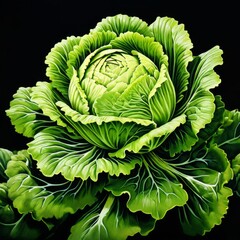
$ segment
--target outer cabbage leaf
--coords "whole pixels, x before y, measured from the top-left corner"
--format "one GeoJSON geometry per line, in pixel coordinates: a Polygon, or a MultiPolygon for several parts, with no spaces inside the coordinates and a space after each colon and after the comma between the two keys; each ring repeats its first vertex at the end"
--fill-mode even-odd
{"type": "Polygon", "coordinates": [[[143,165],[139,168],[134,170],[131,175],[127,176],[121,176],[117,178],[110,178],[109,182],[105,188],[110,191],[116,196],[119,196],[126,193],[129,195],[129,199],[127,203],[127,207],[133,212],[141,211],[146,214],[151,214],[152,217],[157,220],[161,219],[165,216],[166,212],[173,208],[177,206],[183,206],[187,202],[188,196],[187,192],[183,188],[182,184],[178,180],[166,162],[154,153],[150,153],[143,156],[143,165]]]}
{"type": "Polygon", "coordinates": [[[6,182],[8,178],[7,177],[5,173],[6,167],[7,169],[7,164],[10,160],[12,155],[14,155],[12,154],[14,153],[9,150],[4,148],[0,148],[0,182],[6,182]]]}
{"type": "Polygon", "coordinates": [[[105,172],[110,175],[129,174],[132,169],[134,169],[136,164],[141,164],[141,160],[138,156],[130,155],[122,160],[114,158],[110,158],[104,150],[100,149],[95,146],[90,144],[80,137],[69,133],[64,128],[56,127],[49,127],[36,135],[34,140],[28,144],[29,148],[28,151],[37,162],[37,166],[45,176],[51,177],[60,173],[67,179],[71,181],[77,178],[84,180],[90,179],[95,182],[99,181],[99,173],[105,172]]]}
{"type": "Polygon", "coordinates": [[[167,17],[157,17],[155,21],[150,25],[150,29],[152,30],[154,38],[156,41],[160,42],[163,47],[163,50],[168,57],[169,64],[168,67],[169,73],[174,85],[175,89],[177,102],[181,101],[188,87],[188,79],[190,75],[187,69],[189,62],[193,60],[191,49],[193,46],[191,41],[187,32],[184,28],[184,24],[179,24],[175,19],[167,17]]]}
{"type": "Polygon", "coordinates": [[[9,197],[13,202],[14,207],[16,207],[21,214],[32,213],[35,219],[40,220],[44,218],[61,218],[68,213],[74,213],[79,209],[81,209],[88,205],[92,204],[97,200],[96,195],[99,191],[101,191],[105,181],[100,181],[94,184],[90,181],[84,181],[77,179],[72,182],[60,177],[55,177],[47,178],[42,175],[34,165],[34,162],[25,150],[22,151],[19,151],[9,163],[6,173],[9,178],[7,184],[9,197]]]}
{"type": "Polygon", "coordinates": [[[28,88],[20,87],[16,93],[13,96],[14,99],[10,102],[10,107],[6,112],[7,116],[10,118],[11,122],[15,127],[16,132],[20,133],[27,137],[33,137],[35,133],[36,133],[46,126],[49,126],[53,124],[53,121],[47,117],[43,115],[42,111],[36,103],[31,99],[32,88],[28,88]]]}
{"type": "Polygon", "coordinates": [[[46,57],[46,58],[45,62],[48,66],[46,70],[46,74],[52,82],[53,83],[53,87],[58,89],[67,100],[68,92],[69,78],[67,74],[69,55],[69,53],[73,50],[75,46],[79,44],[81,37],[78,37],[72,36],[65,39],[58,43],[54,46],[46,57]]]}
{"type": "MultiPolygon", "coordinates": [[[[65,121],[64,117],[61,112],[56,105],[56,101],[63,100],[63,98],[55,88],[53,88],[52,84],[47,82],[37,82],[36,86],[32,88],[32,92],[31,97],[32,95],[32,101],[36,102],[42,111],[45,116],[49,118],[53,121],[57,123],[57,125],[65,127],[71,132],[73,131],[70,125],[66,122],[65,121]]],[[[47,127],[44,124],[44,128],[47,127]]]]}
{"type": "Polygon", "coordinates": [[[214,141],[212,140],[214,136],[221,126],[224,118],[225,106],[221,99],[221,96],[217,95],[215,97],[215,103],[216,109],[214,113],[214,116],[211,122],[208,124],[202,129],[200,131],[198,135],[199,139],[194,148],[198,148],[201,145],[207,142],[209,142],[209,144],[214,144],[214,141]]]}
{"type": "Polygon", "coordinates": [[[148,26],[148,24],[144,21],[137,17],[133,17],[126,15],[122,14],[118,14],[114,16],[110,16],[106,18],[102,19],[102,21],[98,22],[95,28],[91,29],[90,33],[95,32],[99,32],[110,31],[115,33],[120,36],[121,33],[130,32],[137,32],[143,35],[148,36],[152,36],[152,33],[148,26]]]}
{"type": "Polygon", "coordinates": [[[61,110],[64,114],[65,117],[78,133],[91,144],[103,149],[112,150],[118,149],[126,144],[130,141],[133,141],[148,132],[155,128],[155,124],[153,121],[142,119],[120,117],[110,116],[104,116],[100,117],[93,115],[86,115],[80,114],[69,106],[63,102],[59,101],[57,105],[61,110]]]}
{"type": "MultiPolygon", "coordinates": [[[[7,167],[8,162],[11,160],[11,156],[13,156],[13,152],[9,151],[9,150],[4,148],[0,148],[0,230],[2,224],[5,225],[3,224],[13,223],[11,222],[15,221],[15,215],[16,213],[10,203],[8,196],[8,189],[6,183],[8,179],[7,175],[6,175],[5,171],[7,167]]],[[[3,229],[2,231],[3,233],[1,234],[0,232],[0,236],[2,236],[6,230],[3,229]]]]}
{"type": "Polygon", "coordinates": [[[233,173],[228,160],[224,151],[213,144],[209,149],[204,149],[204,148],[192,153],[189,157],[186,158],[182,155],[182,161],[175,166],[178,172],[179,170],[179,176],[184,185],[184,188],[187,190],[189,198],[188,202],[183,207],[179,209],[180,213],[180,219],[184,233],[191,236],[198,235],[203,235],[215,226],[220,224],[222,219],[227,212],[229,200],[229,197],[232,196],[232,190],[226,185],[233,178],[233,173]]]}
{"type": "Polygon", "coordinates": [[[227,154],[229,159],[231,160],[237,156],[240,152],[240,113],[238,110],[234,110],[230,111],[229,110],[225,110],[224,115],[224,119],[222,123],[222,125],[218,130],[216,134],[213,139],[213,141],[217,143],[219,147],[223,149],[227,154]]]}
{"type": "Polygon", "coordinates": [[[212,140],[212,142],[216,142],[220,148],[221,148],[226,152],[231,164],[234,174],[234,179],[229,184],[229,185],[238,196],[240,196],[240,162],[239,158],[240,152],[240,113],[238,110],[234,110],[230,111],[229,110],[225,110],[224,115],[224,120],[223,118],[222,124],[216,133],[212,140]]]}
{"type": "Polygon", "coordinates": [[[8,149],[0,148],[0,175],[1,179],[0,188],[0,239],[23,240],[35,240],[39,239],[45,235],[50,230],[50,226],[44,222],[38,221],[40,222],[34,221],[30,214],[20,214],[17,210],[13,205],[12,201],[9,197],[9,189],[7,185],[8,176],[4,173],[7,168],[7,164],[9,163],[16,153],[12,152],[8,149]]]}
{"type": "Polygon", "coordinates": [[[126,207],[123,207],[123,202],[120,198],[116,198],[110,193],[109,196],[96,204],[90,209],[89,209],[83,213],[75,225],[71,229],[71,234],[68,239],[71,240],[76,240],[80,239],[85,240],[100,239],[104,239],[125,240],[128,236],[132,236],[137,233],[141,233],[143,235],[147,235],[154,227],[156,221],[152,218],[147,216],[141,217],[141,215],[134,214],[129,211],[126,207]]]}
{"type": "Polygon", "coordinates": [[[216,109],[215,102],[215,98],[213,94],[209,91],[212,88],[217,86],[220,82],[220,78],[213,69],[217,65],[222,63],[222,56],[221,58],[222,50],[217,46],[193,59],[195,60],[187,67],[190,71],[190,76],[188,89],[183,98],[181,102],[177,105],[175,113],[177,117],[180,113],[185,113],[187,117],[186,123],[179,128],[178,128],[173,132],[172,136],[168,138],[168,141],[165,141],[162,147],[165,151],[170,153],[170,156],[174,156],[174,155],[183,151],[189,151],[192,147],[199,139],[197,135],[201,129],[203,129],[206,125],[210,123],[214,115],[216,109]]]}
{"type": "Polygon", "coordinates": [[[231,187],[236,194],[240,197],[240,153],[232,160],[231,164],[234,174],[234,179],[233,183],[235,183],[231,185],[231,187]]]}

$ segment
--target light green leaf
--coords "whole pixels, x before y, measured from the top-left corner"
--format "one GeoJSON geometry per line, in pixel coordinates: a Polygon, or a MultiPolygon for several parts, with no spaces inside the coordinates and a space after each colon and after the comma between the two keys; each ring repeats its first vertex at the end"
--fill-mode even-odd
{"type": "Polygon", "coordinates": [[[162,64],[159,77],[154,87],[151,91],[148,98],[149,106],[151,110],[153,121],[157,123],[158,127],[170,120],[174,113],[176,105],[176,95],[174,87],[170,78],[169,77],[166,67],[164,64],[162,64]]]}
{"type": "Polygon", "coordinates": [[[16,156],[17,157],[9,162],[8,171],[9,179],[7,183],[9,197],[13,202],[14,207],[22,214],[31,213],[36,220],[40,220],[43,218],[61,218],[68,213],[74,213],[79,209],[81,209],[88,205],[92,204],[97,200],[96,195],[102,189],[104,182],[100,181],[94,184],[91,180],[85,181],[78,179],[74,181],[69,181],[59,176],[48,178],[44,177],[34,166],[34,163],[29,155],[25,152],[21,152],[21,154],[16,156]],[[10,171],[14,169],[16,171],[10,171]]]}
{"type": "Polygon", "coordinates": [[[214,115],[215,107],[213,94],[207,91],[203,90],[196,93],[192,100],[189,104],[189,109],[185,112],[186,116],[186,123],[177,128],[168,139],[168,141],[165,141],[161,147],[164,151],[169,153],[172,157],[179,153],[183,151],[190,151],[192,147],[196,144],[199,139],[197,135],[198,135],[199,131],[204,128],[206,124],[210,123],[214,115]]]}
{"type": "Polygon", "coordinates": [[[134,141],[131,142],[115,152],[110,152],[108,155],[112,157],[115,156],[119,158],[124,158],[126,155],[126,151],[130,152],[139,153],[144,153],[149,152],[155,149],[161,145],[173,131],[177,131],[175,129],[179,127],[180,125],[185,123],[186,119],[186,115],[181,115],[177,117],[168,122],[161,126],[155,129],[154,129],[143,135],[134,141]]]}
{"type": "Polygon", "coordinates": [[[216,225],[221,224],[222,219],[227,212],[229,202],[229,198],[232,194],[232,190],[225,185],[233,178],[233,173],[228,160],[224,151],[219,148],[215,145],[213,145],[208,149],[200,149],[188,158],[180,157],[180,159],[185,159],[180,163],[176,164],[176,168],[180,171],[178,174],[184,184],[189,196],[189,199],[186,205],[179,209],[180,213],[180,220],[185,234],[193,236],[198,235],[203,235],[211,230],[216,225]]]}
{"type": "Polygon", "coordinates": [[[184,24],[179,24],[175,19],[167,17],[157,17],[155,21],[150,25],[150,29],[152,30],[154,38],[157,41],[162,45],[164,53],[168,56],[168,60],[169,64],[168,69],[169,73],[174,85],[176,93],[176,98],[177,102],[180,102],[184,95],[188,87],[188,83],[189,73],[187,69],[189,62],[192,61],[192,54],[191,49],[193,46],[191,41],[187,32],[184,28],[184,24]]]}
{"type": "MultiPolygon", "coordinates": [[[[89,66],[83,66],[87,68],[84,76],[82,77],[80,76],[80,83],[82,87],[86,93],[90,106],[94,105],[96,100],[104,96],[106,92],[118,93],[122,93],[126,88],[130,82],[133,74],[139,63],[137,58],[128,54],[120,49],[104,49],[93,56],[91,60],[85,59],[84,64],[87,60],[89,66]]],[[[80,70],[80,74],[81,74],[82,67],[81,65],[80,70]]],[[[95,110],[93,107],[92,111],[94,114],[95,110]]]]}
{"type": "Polygon", "coordinates": [[[110,41],[116,37],[116,34],[112,32],[96,32],[82,36],[78,44],[74,46],[73,50],[69,53],[68,58],[69,58],[67,63],[69,67],[68,72],[67,70],[68,76],[71,80],[72,74],[72,69],[79,70],[79,74],[78,76],[81,80],[85,72],[86,68],[86,67],[91,59],[92,55],[93,56],[104,49],[109,49],[110,47],[109,45],[110,41]]]}
{"type": "Polygon", "coordinates": [[[61,109],[64,113],[73,128],[86,140],[93,145],[99,147],[103,149],[118,149],[126,144],[130,141],[133,141],[151,130],[155,127],[155,123],[151,121],[142,119],[130,118],[119,117],[111,116],[104,116],[100,117],[92,115],[84,115],[80,114],[72,109],[66,104],[62,102],[58,102],[57,104],[61,109]]]}
{"type": "Polygon", "coordinates": [[[196,134],[198,133],[200,129],[204,128],[206,124],[210,123],[214,115],[214,112],[216,108],[214,95],[208,91],[205,91],[203,88],[201,91],[197,91],[192,98],[188,105],[186,112],[185,112],[187,116],[188,120],[191,125],[192,131],[196,134]]]}
{"type": "Polygon", "coordinates": [[[156,81],[156,80],[152,78],[145,74],[144,74],[128,86],[122,94],[117,93],[109,92],[105,94],[101,97],[97,99],[94,105],[95,111],[98,116],[113,116],[125,118],[130,118],[152,120],[152,116],[149,107],[148,96],[156,81]]]}
{"type": "Polygon", "coordinates": [[[10,103],[10,108],[6,110],[6,115],[10,118],[11,122],[15,127],[16,132],[20,133],[27,137],[33,137],[36,132],[40,131],[44,127],[52,125],[53,121],[45,116],[44,115],[36,102],[34,102],[31,96],[32,92],[32,88],[28,88],[20,87],[17,92],[13,95],[13,99],[10,103]]]}
{"type": "Polygon", "coordinates": [[[28,144],[29,148],[28,151],[37,162],[37,166],[45,176],[51,177],[60,173],[64,176],[64,178],[71,181],[77,178],[84,180],[90,179],[95,182],[99,180],[99,174],[103,172],[118,176],[121,174],[129,174],[132,169],[134,169],[136,164],[141,164],[141,158],[137,156],[132,156],[130,155],[123,160],[108,157],[105,151],[90,144],[80,137],[69,134],[64,128],[56,127],[50,127],[52,128],[47,128],[35,136],[34,140],[28,144]]]}
{"type": "Polygon", "coordinates": [[[224,115],[224,120],[221,127],[219,129],[214,138],[214,142],[216,142],[220,148],[221,148],[227,153],[228,157],[230,160],[240,153],[240,113],[238,110],[234,110],[230,111],[229,110],[225,110],[224,115]]]}
{"type": "Polygon", "coordinates": [[[28,163],[30,166],[31,162],[30,160],[29,162],[30,157],[26,149],[18,151],[13,155],[12,154],[11,160],[8,164],[5,172],[9,179],[10,178],[21,173],[26,173],[31,174],[31,170],[29,168],[28,163]],[[27,165],[26,163],[27,162],[27,165]]]}
{"type": "Polygon", "coordinates": [[[204,127],[204,128],[200,130],[199,135],[198,133],[199,140],[195,146],[193,147],[199,146],[204,142],[209,140],[210,141],[214,143],[213,136],[214,135],[216,135],[216,133],[220,127],[223,121],[224,114],[225,110],[225,106],[221,99],[220,95],[216,95],[215,97],[215,101],[216,109],[214,113],[214,116],[211,122],[204,127]]]}
{"type": "Polygon", "coordinates": [[[87,97],[84,91],[81,87],[79,83],[80,82],[78,76],[77,78],[77,73],[74,69],[73,71],[73,75],[70,81],[69,89],[68,90],[68,94],[69,100],[73,109],[74,109],[80,113],[83,114],[89,114],[89,109],[87,97]]]}
{"type": "Polygon", "coordinates": [[[123,14],[119,14],[117,15],[108,17],[103,19],[99,22],[97,24],[95,28],[90,31],[93,32],[105,32],[110,31],[116,33],[118,36],[120,33],[129,32],[137,32],[143,35],[147,36],[151,36],[152,34],[151,30],[148,28],[148,24],[144,21],[137,17],[133,16],[133,17],[123,14]]]}
{"type": "MultiPolygon", "coordinates": [[[[0,183],[0,231],[1,229],[1,224],[10,224],[14,222],[16,217],[16,213],[14,208],[12,207],[11,202],[8,196],[8,188],[6,182],[2,183],[0,183]]],[[[0,233],[0,238],[1,236],[1,231],[0,233]]]]}
{"type": "Polygon", "coordinates": [[[124,240],[128,237],[140,232],[142,235],[146,235],[153,229],[155,224],[155,220],[150,217],[146,216],[142,220],[139,214],[139,217],[131,212],[125,207],[123,205],[124,202],[110,194],[107,199],[103,199],[96,204],[90,209],[81,216],[78,221],[71,229],[71,233],[68,240],[90,240],[95,239],[104,240],[108,239],[117,240],[124,240]]]}
{"type": "Polygon", "coordinates": [[[4,148],[0,148],[0,182],[6,182],[7,178],[8,179],[5,173],[5,171],[7,167],[8,162],[10,161],[11,157],[13,154],[14,153],[9,150],[4,148]]]}
{"type": "Polygon", "coordinates": [[[234,176],[233,183],[235,183],[231,185],[232,187],[232,191],[233,189],[234,193],[236,193],[239,198],[240,196],[240,152],[231,162],[232,169],[233,169],[234,176]]]}
{"type": "MultiPolygon", "coordinates": [[[[131,52],[134,55],[128,54],[117,54],[116,56],[112,56],[108,64],[112,63],[115,67],[110,69],[113,71],[105,74],[110,75],[117,75],[110,78],[114,80],[106,85],[107,89],[107,92],[97,98],[94,104],[94,112],[99,116],[118,116],[132,118],[146,119],[151,120],[152,118],[151,113],[149,108],[148,97],[149,94],[152,90],[157,80],[154,78],[157,78],[159,74],[158,69],[154,63],[151,60],[135,50],[131,52]],[[115,73],[116,70],[118,70],[118,64],[122,72],[126,67],[126,70],[122,73],[115,73]]],[[[102,64],[100,67],[103,68],[102,64]]]]}
{"type": "Polygon", "coordinates": [[[218,65],[222,64],[222,50],[217,46],[216,46],[211,49],[207,51],[206,52],[194,57],[193,61],[189,64],[188,68],[190,72],[189,83],[188,91],[186,92],[184,97],[180,103],[179,104],[176,110],[176,114],[187,110],[189,104],[195,97],[198,92],[204,91],[208,92],[211,89],[215,87],[220,83],[220,79],[218,74],[214,71],[214,67],[218,65]]]}
{"type": "Polygon", "coordinates": [[[56,105],[56,102],[63,99],[62,97],[57,90],[53,88],[51,83],[45,82],[37,82],[36,86],[32,88],[32,92],[31,97],[32,95],[32,101],[34,101],[42,111],[44,115],[48,117],[53,121],[54,121],[60,126],[66,127],[69,131],[73,131],[69,125],[68,123],[64,122],[65,118],[65,116],[63,116],[61,112],[56,105]]]}
{"type": "Polygon", "coordinates": [[[195,57],[193,64],[196,65],[195,74],[195,78],[196,77],[192,83],[191,89],[197,90],[198,87],[208,90],[214,88],[219,85],[221,81],[220,77],[214,70],[215,67],[223,64],[223,60],[222,56],[223,52],[219,47],[220,46],[216,46],[201,54],[197,57],[195,57]]]}
{"type": "Polygon", "coordinates": [[[54,88],[57,88],[67,99],[68,93],[68,87],[70,80],[70,79],[67,73],[68,66],[69,54],[74,48],[74,47],[80,43],[81,37],[80,37],[70,36],[72,37],[68,37],[55,45],[51,50],[47,56],[45,62],[48,66],[46,70],[46,74],[50,79],[52,82],[54,88]]]}
{"type": "Polygon", "coordinates": [[[111,41],[111,43],[112,47],[126,51],[129,54],[136,54],[136,52],[142,54],[152,61],[156,66],[156,67],[160,69],[161,65],[164,64],[168,67],[168,59],[167,55],[164,54],[162,45],[153,38],[144,36],[136,32],[128,32],[123,34],[111,41]]]}
{"type": "Polygon", "coordinates": [[[183,206],[186,202],[188,198],[188,194],[183,188],[182,184],[181,184],[173,173],[171,167],[168,166],[168,163],[152,152],[144,155],[143,164],[141,167],[133,171],[131,175],[127,176],[122,176],[118,178],[111,178],[108,184],[105,188],[110,191],[116,196],[120,196],[126,193],[129,195],[127,206],[132,212],[136,212],[140,211],[146,214],[150,214],[153,218],[157,220],[162,219],[169,210],[177,206],[183,206]]]}
{"type": "Polygon", "coordinates": [[[193,62],[189,66],[191,76],[189,80],[189,88],[181,102],[177,104],[175,114],[176,116],[184,112],[187,116],[187,120],[185,124],[181,127],[176,130],[166,143],[164,147],[165,151],[169,151],[170,155],[172,156],[183,151],[189,151],[192,147],[199,139],[197,135],[201,129],[211,122],[214,116],[214,112],[216,109],[215,102],[215,98],[213,94],[208,89],[215,87],[219,82],[219,76],[213,71],[213,67],[221,63],[221,55],[222,51],[217,47],[210,50],[202,55],[199,55],[199,57],[195,57],[193,62]]]}
{"type": "Polygon", "coordinates": [[[88,205],[92,204],[97,200],[96,193],[101,190],[98,183],[93,185],[92,182],[88,181],[75,180],[74,182],[64,180],[60,181],[53,178],[48,180],[43,178],[37,179],[26,174],[20,174],[11,178],[8,182],[9,193],[9,197],[13,201],[14,207],[18,209],[21,214],[28,213],[32,213],[33,217],[37,220],[41,220],[43,218],[50,218],[54,217],[58,219],[63,217],[65,214],[69,213],[73,214],[79,209],[81,209],[88,205]]]}

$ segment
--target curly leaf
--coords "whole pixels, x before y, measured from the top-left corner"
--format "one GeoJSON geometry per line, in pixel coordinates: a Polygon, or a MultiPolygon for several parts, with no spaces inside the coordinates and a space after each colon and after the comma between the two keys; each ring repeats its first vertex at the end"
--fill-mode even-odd
{"type": "MultiPolygon", "coordinates": [[[[9,192],[9,187],[7,183],[8,178],[10,173],[14,174],[18,171],[15,168],[11,169],[12,165],[11,164],[12,160],[18,158],[16,156],[17,152],[12,152],[6,149],[0,148],[0,163],[4,163],[0,165],[0,166],[5,168],[6,172],[4,175],[4,183],[0,183],[0,239],[23,240],[36,240],[41,238],[47,233],[49,229],[45,223],[41,221],[35,221],[30,214],[20,214],[16,208],[13,205],[12,199],[10,199],[9,192]]],[[[19,154],[24,157],[26,156],[26,151],[19,151],[19,154]]],[[[20,172],[23,169],[17,167],[20,172]]]]}
{"type": "Polygon", "coordinates": [[[139,153],[144,153],[149,152],[155,149],[161,145],[166,139],[176,128],[185,123],[186,119],[185,115],[180,115],[172,120],[157,128],[152,130],[140,137],[136,140],[127,144],[126,145],[115,152],[111,152],[110,151],[109,156],[115,156],[119,158],[124,158],[126,155],[126,151],[130,152],[139,153]]]}
{"type": "Polygon", "coordinates": [[[220,81],[219,76],[213,71],[213,67],[217,65],[222,63],[222,56],[221,58],[222,51],[218,47],[214,47],[208,51],[198,57],[196,57],[189,67],[191,75],[190,74],[189,88],[181,102],[176,106],[175,114],[178,115],[181,113],[185,113],[187,117],[186,123],[179,128],[174,131],[173,135],[165,143],[163,147],[164,151],[169,151],[170,156],[175,156],[174,155],[183,151],[189,151],[192,147],[199,139],[197,135],[199,131],[212,121],[216,108],[215,101],[215,97],[209,90],[217,85],[220,81]]]}
{"type": "MultiPolygon", "coordinates": [[[[0,225],[3,224],[10,224],[14,222],[17,215],[16,211],[15,210],[11,204],[11,202],[9,199],[8,195],[8,191],[7,184],[5,183],[0,183],[0,225]]],[[[1,233],[0,235],[1,237],[1,233]]]]}
{"type": "Polygon", "coordinates": [[[99,32],[110,31],[115,33],[120,36],[120,33],[129,32],[137,32],[146,36],[152,36],[152,31],[148,28],[148,24],[144,21],[137,17],[133,17],[126,15],[122,14],[118,14],[118,15],[108,17],[103,19],[98,23],[97,24],[95,28],[90,31],[93,32],[99,32]]]}
{"type": "MultiPolygon", "coordinates": [[[[42,111],[45,116],[49,118],[60,126],[66,127],[69,131],[73,131],[69,125],[68,123],[64,122],[64,117],[61,112],[56,105],[56,102],[63,99],[62,97],[57,90],[53,88],[52,84],[47,82],[37,82],[36,86],[32,88],[32,92],[31,97],[32,95],[32,101],[34,101],[42,111]]],[[[44,125],[44,127],[49,127],[45,125],[44,125]]]]}
{"type": "Polygon", "coordinates": [[[20,87],[16,93],[13,96],[14,99],[10,102],[10,107],[6,112],[7,116],[10,118],[11,122],[15,127],[16,132],[21,133],[25,136],[28,137],[33,137],[35,133],[39,131],[44,127],[52,125],[53,121],[45,116],[43,115],[42,111],[36,102],[33,101],[31,96],[32,92],[32,88],[28,88],[20,87]]]}
{"type": "Polygon", "coordinates": [[[213,137],[216,133],[222,124],[224,116],[225,108],[225,106],[221,99],[221,96],[217,95],[216,97],[215,95],[215,101],[216,109],[214,113],[214,116],[211,122],[204,127],[204,128],[200,130],[199,135],[198,133],[199,140],[195,146],[194,147],[194,148],[200,145],[205,141],[208,141],[212,142],[213,137]]]}
{"type": "Polygon", "coordinates": [[[79,84],[79,78],[77,77],[77,73],[74,69],[73,71],[73,75],[70,81],[70,83],[68,92],[69,100],[71,104],[72,107],[77,111],[82,114],[89,114],[89,108],[88,104],[87,97],[84,91],[79,84]]]}
{"type": "MultiPolygon", "coordinates": [[[[167,55],[164,54],[162,45],[158,42],[153,40],[155,39],[154,38],[148,37],[140,34],[136,32],[128,32],[123,34],[111,41],[111,44],[113,48],[115,48],[123,50],[130,54],[136,52],[138,52],[142,54],[151,60],[155,64],[157,68],[160,68],[162,64],[168,66],[168,59],[167,55]]],[[[149,70],[151,71],[151,67],[149,70]]]]}
{"type": "Polygon", "coordinates": [[[84,35],[81,39],[81,40],[78,45],[74,46],[74,50],[69,53],[69,58],[68,62],[69,68],[67,72],[70,79],[72,76],[72,68],[78,71],[79,69],[79,75],[80,81],[84,75],[86,68],[88,65],[92,57],[97,53],[104,49],[110,49],[110,44],[109,46],[110,41],[116,37],[116,34],[112,32],[95,32],[93,33],[84,35]]]}
{"type": "Polygon", "coordinates": [[[232,160],[231,164],[234,174],[234,186],[232,188],[235,193],[236,191],[236,193],[240,198],[240,153],[232,160]]]}
{"type": "Polygon", "coordinates": [[[14,153],[9,150],[4,148],[0,148],[0,182],[6,182],[8,178],[5,173],[6,167],[7,169],[7,164],[10,160],[12,155],[14,155],[12,154],[14,153]]]}
{"type": "Polygon", "coordinates": [[[78,37],[72,36],[65,39],[58,43],[54,46],[46,57],[46,58],[45,62],[48,66],[46,70],[46,74],[52,82],[54,88],[57,88],[65,97],[66,99],[68,95],[68,87],[70,79],[69,78],[67,74],[68,65],[69,57],[69,53],[73,50],[75,46],[79,44],[81,37],[78,37]]]}
{"type": "Polygon", "coordinates": [[[152,217],[157,220],[161,219],[165,216],[166,212],[173,208],[177,206],[183,206],[186,202],[188,198],[188,193],[184,190],[182,185],[172,173],[167,164],[159,157],[155,153],[150,153],[145,156],[142,167],[132,172],[132,174],[128,176],[122,176],[118,178],[110,178],[110,180],[106,187],[106,189],[112,192],[115,196],[119,196],[125,193],[129,194],[129,199],[127,203],[127,207],[133,212],[141,211],[146,214],[151,214],[152,217]]]}
{"type": "Polygon", "coordinates": [[[168,57],[169,64],[168,68],[170,76],[173,82],[175,89],[177,102],[180,102],[184,95],[188,87],[188,79],[190,75],[187,69],[189,62],[192,61],[192,54],[191,49],[193,46],[191,41],[187,32],[184,28],[184,24],[179,24],[175,19],[167,17],[157,17],[155,21],[150,25],[150,29],[152,30],[153,34],[155,40],[161,42],[159,43],[163,46],[163,50],[168,57]]]}
{"type": "Polygon", "coordinates": [[[110,175],[129,174],[132,169],[134,169],[135,165],[141,163],[139,156],[130,155],[123,160],[108,157],[104,150],[102,150],[90,144],[80,137],[69,134],[64,128],[56,127],[50,127],[52,128],[47,128],[35,136],[34,140],[28,144],[29,148],[28,151],[37,161],[37,166],[45,176],[51,177],[60,173],[67,179],[71,181],[76,178],[80,178],[85,181],[89,178],[94,182],[98,181],[100,173],[105,172],[109,173],[110,175]]]}
{"type": "Polygon", "coordinates": [[[32,213],[35,219],[40,220],[43,218],[62,218],[67,213],[74,213],[79,209],[81,209],[88,205],[92,204],[97,200],[96,195],[102,189],[104,182],[100,181],[94,184],[90,181],[84,181],[77,179],[72,182],[60,177],[45,178],[34,166],[34,163],[26,151],[21,151],[15,158],[8,163],[8,172],[9,179],[7,183],[9,197],[13,202],[14,207],[16,207],[21,214],[32,213]],[[16,169],[14,172],[11,170],[16,169]]]}
{"type": "Polygon", "coordinates": [[[156,124],[152,121],[143,119],[129,118],[124,117],[106,116],[84,115],[80,114],[76,111],[63,102],[58,101],[57,104],[61,109],[63,111],[68,122],[70,122],[72,127],[86,140],[93,145],[103,149],[117,149],[126,144],[130,141],[133,141],[154,128],[156,124]]]}
{"type": "Polygon", "coordinates": [[[184,232],[188,235],[194,236],[195,235],[203,235],[215,226],[220,224],[222,219],[227,212],[229,200],[228,199],[232,194],[232,190],[225,185],[232,179],[233,175],[229,162],[224,151],[219,148],[214,144],[210,149],[202,149],[180,163],[175,165],[179,172],[178,175],[184,183],[184,186],[188,189],[189,197],[187,204],[180,209],[180,219],[184,232]]]}
{"type": "Polygon", "coordinates": [[[234,110],[230,111],[229,110],[225,110],[224,115],[224,120],[222,124],[222,125],[217,132],[215,137],[214,138],[214,142],[216,142],[220,148],[222,148],[227,154],[229,158],[230,159],[234,159],[236,155],[240,153],[240,113],[238,110],[234,110]]]}
{"type": "Polygon", "coordinates": [[[147,216],[142,219],[136,215],[132,213],[126,208],[122,206],[122,202],[110,194],[106,200],[104,199],[82,215],[78,221],[71,229],[71,234],[68,239],[71,240],[76,240],[80,239],[85,240],[100,239],[104,239],[125,240],[128,236],[132,236],[139,232],[143,235],[147,235],[154,227],[155,223],[155,220],[147,216]]]}

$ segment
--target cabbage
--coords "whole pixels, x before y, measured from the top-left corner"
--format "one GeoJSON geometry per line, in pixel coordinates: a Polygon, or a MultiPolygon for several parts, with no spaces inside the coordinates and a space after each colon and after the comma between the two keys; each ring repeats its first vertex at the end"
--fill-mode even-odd
{"type": "MultiPolygon", "coordinates": [[[[120,14],[103,19],[84,36],[70,36],[53,46],[46,58],[46,74],[49,81],[40,81],[31,87],[20,87],[14,95],[6,112],[17,132],[30,139],[25,149],[13,152],[1,148],[1,211],[10,218],[14,218],[14,212],[18,212],[20,218],[27,216],[30,221],[37,223],[36,234],[32,234],[32,239],[43,239],[42,232],[37,231],[42,224],[46,230],[46,235],[55,236],[63,231],[61,225],[68,229],[66,239],[72,240],[85,239],[105,239],[123,240],[136,235],[147,236],[150,232],[155,231],[156,222],[164,218],[173,209],[179,210],[179,220],[184,234],[192,236],[205,234],[221,222],[228,210],[229,198],[235,193],[239,194],[240,155],[239,125],[240,115],[238,110],[231,111],[227,110],[220,96],[211,91],[221,83],[220,77],[214,69],[223,64],[222,51],[218,45],[195,57],[192,51],[193,45],[184,25],[169,17],[157,17],[153,23],[149,24],[137,17],[120,14]],[[6,201],[11,205],[6,208],[6,201]],[[234,178],[235,186],[231,185],[234,178]]],[[[5,219],[0,219],[0,226],[6,226],[5,219]]],[[[16,239],[11,228],[7,233],[16,239]]],[[[30,237],[26,227],[25,236],[30,237]]]]}

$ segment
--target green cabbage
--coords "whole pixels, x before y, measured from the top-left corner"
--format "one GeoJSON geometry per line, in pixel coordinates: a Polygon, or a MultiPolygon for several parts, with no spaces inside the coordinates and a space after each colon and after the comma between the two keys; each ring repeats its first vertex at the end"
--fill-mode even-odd
{"type": "Polygon", "coordinates": [[[0,207],[1,215],[0,222],[1,234],[7,234],[15,239],[42,239],[46,236],[54,237],[62,231],[68,229],[66,239],[73,240],[84,239],[123,240],[136,235],[146,236],[155,229],[156,222],[164,218],[169,211],[175,209],[179,212],[179,221],[185,234],[190,236],[203,235],[221,222],[228,210],[229,198],[235,193],[240,194],[240,150],[240,115],[237,110],[231,111],[227,110],[220,96],[213,94],[212,90],[220,84],[221,80],[214,67],[223,64],[222,51],[218,45],[197,56],[192,53],[193,45],[184,25],[169,17],[159,17],[150,25],[137,17],[120,14],[103,19],[84,36],[70,36],[55,45],[46,57],[48,81],[37,82],[34,87],[20,87],[14,95],[6,112],[17,132],[30,139],[25,149],[13,152],[0,148],[0,167],[1,186],[0,207]],[[28,222],[35,223],[34,234],[29,234],[28,222]],[[15,224],[20,221],[24,225],[23,232],[15,224]]]}

